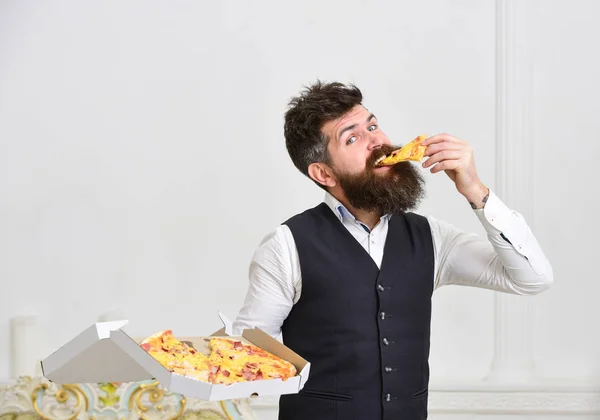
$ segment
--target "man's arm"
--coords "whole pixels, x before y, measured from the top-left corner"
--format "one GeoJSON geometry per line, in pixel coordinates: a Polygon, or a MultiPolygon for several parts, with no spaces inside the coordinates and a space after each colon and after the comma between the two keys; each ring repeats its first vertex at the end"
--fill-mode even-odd
{"type": "Polygon", "coordinates": [[[459,284],[481,287],[518,294],[536,294],[548,288],[553,281],[552,269],[542,250],[522,216],[506,207],[480,180],[476,170],[472,148],[467,142],[447,134],[440,134],[428,138],[421,143],[426,147],[425,155],[429,158],[421,165],[434,173],[444,171],[454,183],[459,193],[465,197],[479,218],[487,233],[487,240],[460,231],[448,224],[430,219],[436,254],[436,287],[447,284],[459,284]]]}
{"type": "Polygon", "coordinates": [[[481,222],[487,233],[487,240],[470,233],[466,233],[449,224],[429,217],[436,253],[436,267],[435,288],[451,284],[479,287],[515,294],[530,295],[539,293],[547,289],[553,282],[552,268],[522,215],[510,209],[490,190],[483,208],[473,210],[481,222]]]}
{"type": "Polygon", "coordinates": [[[287,226],[281,225],[265,237],[255,252],[249,267],[249,285],[244,303],[233,325],[233,334],[240,335],[243,329],[257,327],[274,337],[280,336],[282,325],[299,296],[300,278],[300,272],[297,252],[292,234],[287,226]]]}

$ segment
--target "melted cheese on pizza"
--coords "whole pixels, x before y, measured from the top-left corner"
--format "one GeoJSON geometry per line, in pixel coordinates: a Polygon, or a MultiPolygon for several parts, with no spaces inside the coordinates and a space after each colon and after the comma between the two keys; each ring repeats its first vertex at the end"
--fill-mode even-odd
{"type": "Polygon", "coordinates": [[[176,339],[173,335],[171,330],[165,330],[153,335],[140,343],[140,346],[145,350],[161,364],[170,371],[185,376],[189,376],[198,379],[208,381],[210,367],[208,358],[186,344],[176,339]]]}
{"type": "Polygon", "coordinates": [[[244,344],[239,341],[231,339],[214,337],[209,340],[210,356],[206,356],[193,348],[175,338],[170,330],[165,330],[153,335],[142,342],[140,346],[171,372],[216,384],[228,384],[239,382],[278,378],[285,379],[295,376],[297,371],[294,365],[254,345],[244,344]]]}
{"type": "Polygon", "coordinates": [[[295,375],[297,371],[295,367],[290,363],[253,345],[245,344],[235,340],[222,338],[213,338],[210,342],[210,346],[212,350],[210,358],[212,366],[219,366],[219,370],[216,372],[215,383],[230,383],[268,379],[280,378],[284,380],[295,375]]]}

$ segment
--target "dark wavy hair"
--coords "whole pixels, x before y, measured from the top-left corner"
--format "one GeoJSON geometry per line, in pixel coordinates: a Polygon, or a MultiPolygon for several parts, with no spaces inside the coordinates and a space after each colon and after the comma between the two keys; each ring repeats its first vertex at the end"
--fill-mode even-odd
{"type": "Polygon", "coordinates": [[[294,164],[304,175],[308,176],[308,167],[313,163],[317,162],[330,163],[330,158],[327,147],[329,140],[322,132],[323,125],[340,117],[356,106],[362,104],[363,96],[360,90],[352,84],[347,85],[337,82],[325,83],[319,81],[303,89],[300,95],[291,99],[288,105],[289,107],[285,114],[284,133],[287,150],[294,164]]]}

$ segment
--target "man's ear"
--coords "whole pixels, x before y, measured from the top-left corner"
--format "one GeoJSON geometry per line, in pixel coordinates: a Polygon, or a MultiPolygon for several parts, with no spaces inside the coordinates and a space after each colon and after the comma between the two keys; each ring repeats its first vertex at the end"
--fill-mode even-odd
{"type": "Polygon", "coordinates": [[[309,165],[308,169],[308,173],[311,179],[324,186],[329,187],[334,187],[337,183],[337,182],[330,167],[328,165],[321,162],[317,162],[309,165]]]}

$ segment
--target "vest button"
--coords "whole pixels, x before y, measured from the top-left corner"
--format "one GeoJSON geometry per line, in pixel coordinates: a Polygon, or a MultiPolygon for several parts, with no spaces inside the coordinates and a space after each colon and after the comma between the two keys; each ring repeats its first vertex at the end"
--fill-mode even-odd
{"type": "Polygon", "coordinates": [[[383,320],[385,319],[386,315],[386,313],[385,312],[381,312],[380,314],[380,318],[383,320]]]}
{"type": "Polygon", "coordinates": [[[386,394],[385,398],[386,402],[390,402],[391,400],[391,396],[390,394],[386,394]]]}
{"type": "Polygon", "coordinates": [[[381,292],[385,291],[384,290],[384,288],[380,283],[377,287],[377,289],[381,292]]]}
{"type": "Polygon", "coordinates": [[[392,371],[392,368],[388,366],[386,368],[385,366],[385,371],[388,372],[388,373],[392,371]]]}
{"type": "Polygon", "coordinates": [[[382,343],[383,341],[383,344],[387,346],[388,344],[389,346],[389,340],[388,342],[387,338],[383,338],[382,343]]]}

